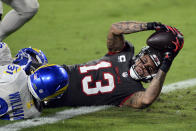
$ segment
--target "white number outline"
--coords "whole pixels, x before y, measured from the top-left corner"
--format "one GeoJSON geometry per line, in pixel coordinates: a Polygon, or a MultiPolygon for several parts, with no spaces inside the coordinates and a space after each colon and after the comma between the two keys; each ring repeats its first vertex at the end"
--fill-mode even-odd
{"type": "MultiPolygon", "coordinates": [[[[81,79],[81,83],[83,94],[84,92],[87,96],[92,95],[96,95],[101,94],[110,93],[116,88],[113,74],[109,72],[104,72],[102,73],[103,77],[103,80],[107,81],[109,83],[106,85],[102,86],[102,80],[93,81],[92,75],[88,75],[84,76],[82,80],[81,79]],[[96,87],[89,87],[89,83],[91,82],[95,82],[96,87]]],[[[91,71],[95,71],[101,69],[108,68],[112,67],[112,64],[110,62],[104,61],[102,61],[94,65],[91,65],[87,66],[87,65],[79,67],[79,70],[81,74],[85,74],[91,71]]]]}

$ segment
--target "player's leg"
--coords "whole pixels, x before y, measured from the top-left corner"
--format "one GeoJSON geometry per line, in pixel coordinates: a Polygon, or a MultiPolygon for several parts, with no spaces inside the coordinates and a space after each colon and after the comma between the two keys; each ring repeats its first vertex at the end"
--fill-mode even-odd
{"type": "Polygon", "coordinates": [[[39,6],[39,4],[37,0],[1,0],[4,2],[13,8],[13,9],[6,14],[2,20],[1,24],[0,25],[0,41],[1,41],[7,37],[7,36],[15,31],[23,25],[35,15],[38,10],[39,6]]]}

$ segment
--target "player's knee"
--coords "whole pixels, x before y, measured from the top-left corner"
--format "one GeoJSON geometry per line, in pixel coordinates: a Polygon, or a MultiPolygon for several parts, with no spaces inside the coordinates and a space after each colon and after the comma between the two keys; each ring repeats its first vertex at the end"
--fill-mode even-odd
{"type": "Polygon", "coordinates": [[[36,14],[38,11],[39,7],[39,3],[37,2],[36,2],[33,4],[27,5],[29,6],[28,9],[29,7],[29,12],[33,13],[31,14],[36,14]]]}
{"type": "Polygon", "coordinates": [[[23,18],[30,19],[38,12],[39,6],[39,2],[38,4],[37,0],[31,0],[31,3],[26,3],[25,6],[21,7],[18,7],[18,10],[16,10],[19,14],[19,15],[23,17],[23,18]]]}
{"type": "Polygon", "coordinates": [[[38,12],[39,6],[34,6],[33,8],[31,7],[27,10],[29,11],[24,11],[23,13],[29,18],[31,18],[38,12]]]}
{"type": "Polygon", "coordinates": [[[37,7],[31,8],[29,12],[33,13],[31,14],[36,14],[38,12],[39,6],[35,6],[37,7]]]}
{"type": "Polygon", "coordinates": [[[21,12],[18,14],[22,17],[21,18],[28,20],[29,20],[37,13],[38,9],[39,8],[34,8],[30,11],[26,12],[21,12]]]}
{"type": "Polygon", "coordinates": [[[38,12],[38,7],[36,8],[32,8],[30,12],[28,12],[28,17],[31,18],[38,12]]]}

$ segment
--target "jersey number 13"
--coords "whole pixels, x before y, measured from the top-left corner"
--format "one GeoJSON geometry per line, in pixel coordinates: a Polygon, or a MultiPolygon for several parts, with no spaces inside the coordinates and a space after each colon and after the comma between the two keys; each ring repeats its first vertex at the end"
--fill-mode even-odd
{"type": "MultiPolygon", "coordinates": [[[[112,92],[115,87],[114,78],[114,76],[109,72],[103,72],[103,80],[106,80],[108,82],[106,86],[105,84],[103,87],[102,80],[93,81],[92,76],[93,75],[86,75],[82,80],[82,88],[83,92],[87,95],[96,95],[100,93],[102,93],[100,94],[108,93],[112,92]],[[95,87],[89,87],[89,83],[92,83],[90,82],[95,82],[95,87]]],[[[85,74],[89,72],[90,71],[96,71],[100,69],[113,67],[112,66],[111,63],[106,61],[102,61],[96,64],[97,65],[81,66],[79,69],[81,74],[85,74]]]]}

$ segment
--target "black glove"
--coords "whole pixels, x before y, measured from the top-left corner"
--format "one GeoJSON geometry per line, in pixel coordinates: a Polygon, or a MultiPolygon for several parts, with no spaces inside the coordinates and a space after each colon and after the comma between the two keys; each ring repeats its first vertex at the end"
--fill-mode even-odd
{"type": "Polygon", "coordinates": [[[164,55],[163,61],[160,67],[161,70],[166,73],[169,71],[171,65],[174,58],[174,56],[172,52],[165,52],[164,55]]]}
{"type": "Polygon", "coordinates": [[[182,48],[184,43],[184,38],[182,33],[177,29],[173,27],[165,25],[166,28],[164,30],[167,32],[172,32],[175,37],[175,41],[172,41],[172,43],[165,52],[164,55],[163,61],[161,66],[160,69],[166,73],[167,73],[172,63],[172,62],[182,48]]]}
{"type": "Polygon", "coordinates": [[[174,57],[177,55],[182,48],[184,44],[184,38],[182,33],[177,29],[173,27],[165,25],[167,26],[164,27],[168,28],[166,30],[166,32],[172,32],[175,37],[175,41],[172,41],[172,45],[171,45],[167,48],[173,53],[174,57]]]}
{"type": "Polygon", "coordinates": [[[155,31],[162,30],[166,30],[166,29],[165,25],[164,25],[159,22],[148,22],[147,25],[147,29],[150,30],[157,30],[155,31]]]}

